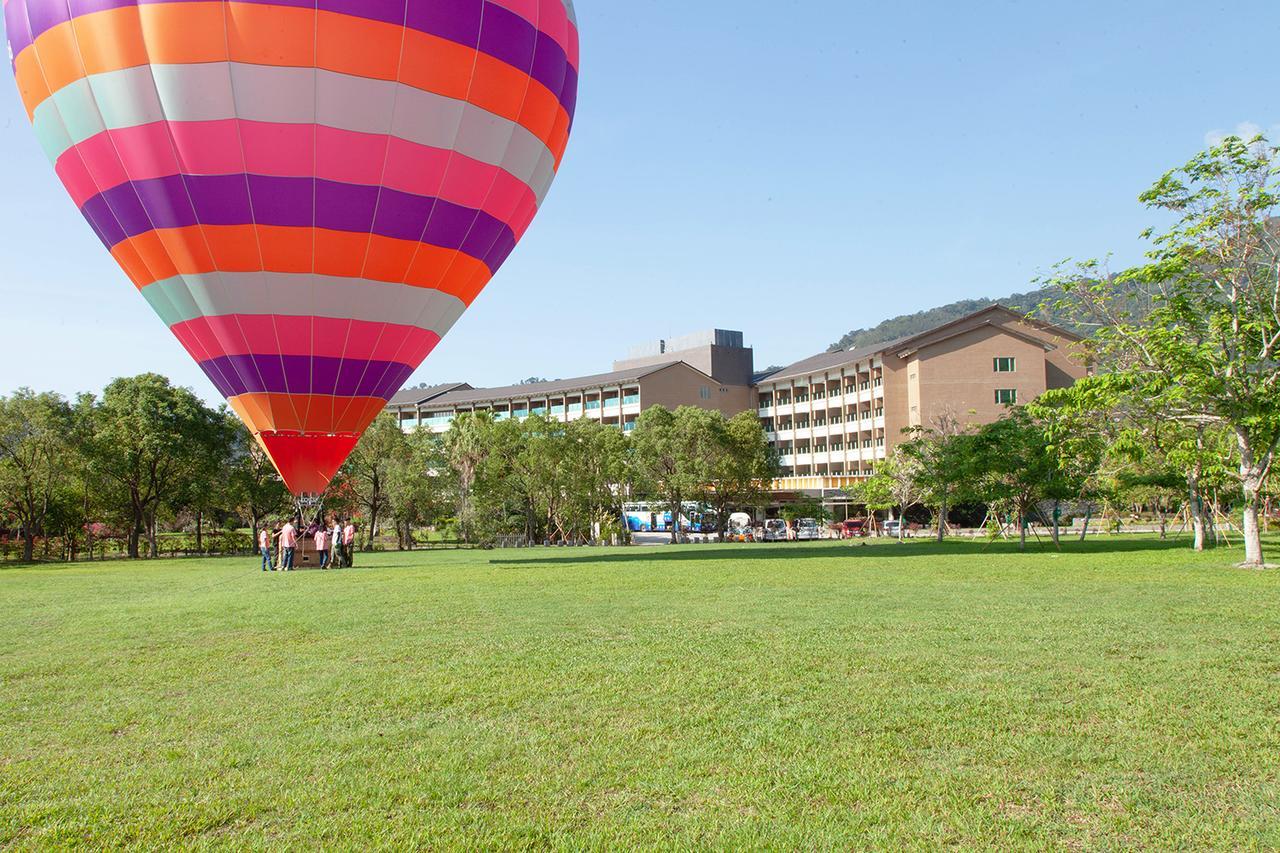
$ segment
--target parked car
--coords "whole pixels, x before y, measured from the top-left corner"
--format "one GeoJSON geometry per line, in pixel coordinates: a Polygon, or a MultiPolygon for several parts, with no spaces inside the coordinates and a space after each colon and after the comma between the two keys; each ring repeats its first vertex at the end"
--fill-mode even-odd
{"type": "Polygon", "coordinates": [[[835,526],[841,538],[851,538],[866,537],[869,533],[869,531],[866,519],[847,519],[835,526]]]}
{"type": "Polygon", "coordinates": [[[787,541],[788,537],[788,529],[785,521],[781,519],[766,519],[764,523],[763,534],[763,540],[767,542],[776,541],[787,541]]]}
{"type": "Polygon", "coordinates": [[[896,537],[899,535],[899,530],[902,523],[898,520],[886,520],[882,528],[885,536],[896,537]]]}
{"type": "Polygon", "coordinates": [[[821,533],[817,520],[812,518],[802,518],[797,521],[796,526],[796,539],[802,541],[811,541],[821,539],[821,533]]]}

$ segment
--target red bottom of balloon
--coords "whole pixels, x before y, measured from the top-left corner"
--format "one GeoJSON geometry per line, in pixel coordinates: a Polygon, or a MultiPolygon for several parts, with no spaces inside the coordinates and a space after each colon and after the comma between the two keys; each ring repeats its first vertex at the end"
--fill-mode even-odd
{"type": "Polygon", "coordinates": [[[338,435],[261,432],[258,437],[290,491],[295,495],[323,493],[359,440],[359,435],[338,435]]]}

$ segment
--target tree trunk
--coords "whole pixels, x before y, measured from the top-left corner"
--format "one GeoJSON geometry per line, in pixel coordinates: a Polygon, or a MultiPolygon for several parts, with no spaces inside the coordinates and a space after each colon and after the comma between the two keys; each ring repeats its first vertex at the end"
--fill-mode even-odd
{"type": "Polygon", "coordinates": [[[1250,437],[1242,431],[1237,431],[1237,438],[1241,456],[1240,461],[1241,482],[1244,499],[1243,524],[1243,535],[1245,543],[1245,559],[1243,566],[1253,568],[1262,568],[1265,564],[1261,540],[1258,512],[1265,468],[1256,458],[1250,437]]]}
{"type": "Polygon", "coordinates": [[[380,508],[380,502],[376,496],[370,501],[370,520],[365,549],[366,552],[372,552],[374,548],[374,543],[377,533],[378,512],[380,508]]]}
{"type": "Polygon", "coordinates": [[[1086,513],[1079,538],[1079,542],[1085,542],[1088,532],[1088,530],[1092,515],[1092,500],[1086,503],[1086,513]]]}
{"type": "Polygon", "coordinates": [[[670,532],[671,544],[679,544],[680,518],[680,514],[682,507],[682,495],[676,493],[672,506],[672,523],[670,532]]]}
{"type": "Polygon", "coordinates": [[[29,527],[24,527],[22,536],[23,540],[23,562],[28,563],[32,562],[34,558],[34,535],[29,527]]]}
{"type": "Polygon", "coordinates": [[[947,522],[947,510],[948,510],[946,497],[945,496],[940,499],[938,511],[936,540],[940,543],[944,541],[947,522]]]}
{"type": "Polygon", "coordinates": [[[1054,504],[1052,522],[1052,539],[1056,547],[1060,545],[1060,500],[1055,497],[1054,504]]]}
{"type": "Polygon", "coordinates": [[[1188,510],[1191,520],[1193,535],[1192,547],[1194,551],[1201,552],[1205,550],[1207,542],[1207,526],[1205,520],[1204,504],[1200,494],[1199,481],[1200,467],[1198,463],[1192,467],[1187,477],[1188,491],[1188,510]]]}
{"type": "Polygon", "coordinates": [[[157,535],[155,514],[154,512],[148,517],[147,528],[147,536],[151,559],[159,558],[160,554],[158,546],[158,539],[157,535]]]}
{"type": "Polygon", "coordinates": [[[1019,553],[1025,552],[1026,544],[1026,523],[1025,516],[1022,510],[1019,510],[1017,519],[1019,527],[1019,553]]]}
{"type": "Polygon", "coordinates": [[[203,514],[203,510],[197,510],[196,517],[196,549],[198,553],[203,554],[203,539],[202,541],[203,514]]]}

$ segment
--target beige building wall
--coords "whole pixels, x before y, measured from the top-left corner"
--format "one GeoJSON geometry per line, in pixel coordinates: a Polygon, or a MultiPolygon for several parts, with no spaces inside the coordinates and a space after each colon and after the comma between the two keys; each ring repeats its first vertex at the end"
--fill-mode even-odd
{"type": "Polygon", "coordinates": [[[910,426],[908,401],[909,397],[909,376],[908,361],[898,357],[895,353],[886,352],[881,355],[884,371],[885,441],[888,450],[904,439],[903,432],[910,426]]]}
{"type": "Polygon", "coordinates": [[[671,410],[684,405],[720,411],[729,417],[744,411],[754,411],[756,407],[754,389],[748,386],[722,385],[681,362],[641,378],[638,383],[641,389],[641,406],[646,409],[659,404],[671,410]]]}
{"type": "Polygon", "coordinates": [[[978,425],[998,420],[1006,411],[1006,405],[996,403],[996,389],[1014,389],[1018,404],[1029,402],[1046,391],[1046,354],[1043,346],[994,326],[983,326],[922,349],[919,359],[919,422],[928,428],[938,416],[949,413],[955,415],[961,424],[978,425]],[[1015,371],[998,373],[994,369],[994,358],[1015,358],[1015,371]]]}

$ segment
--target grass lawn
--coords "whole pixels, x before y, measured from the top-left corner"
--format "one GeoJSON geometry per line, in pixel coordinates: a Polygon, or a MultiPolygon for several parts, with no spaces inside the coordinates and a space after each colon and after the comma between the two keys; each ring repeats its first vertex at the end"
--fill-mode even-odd
{"type": "Polygon", "coordinates": [[[1150,539],[1098,540],[1052,553],[962,543],[854,546],[837,543],[389,554],[359,558],[356,570],[263,575],[250,558],[0,570],[0,846],[353,846],[365,836],[387,847],[937,847],[1274,847],[1280,844],[1280,576],[1229,568],[1241,555],[1226,550],[1200,557],[1150,539]]]}

